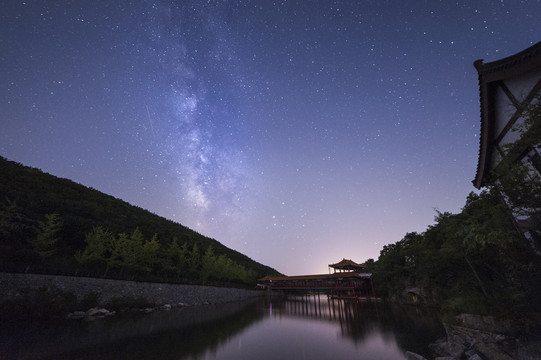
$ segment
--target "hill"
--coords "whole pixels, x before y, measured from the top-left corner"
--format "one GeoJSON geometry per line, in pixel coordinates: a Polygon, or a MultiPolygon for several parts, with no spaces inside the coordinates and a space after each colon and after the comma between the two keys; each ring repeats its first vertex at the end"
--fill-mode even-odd
{"type": "Polygon", "coordinates": [[[253,283],[256,278],[279,272],[188,228],[121,200],[66,179],[57,177],[0,157],[0,271],[56,273],[63,274],[177,282],[202,282],[253,283]]]}

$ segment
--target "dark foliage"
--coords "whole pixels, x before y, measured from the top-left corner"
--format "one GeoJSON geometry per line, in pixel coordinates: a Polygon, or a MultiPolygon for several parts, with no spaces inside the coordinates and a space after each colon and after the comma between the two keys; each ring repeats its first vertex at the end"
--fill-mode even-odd
{"type": "Polygon", "coordinates": [[[186,227],[93,189],[8,160],[0,156],[0,271],[45,273],[175,282],[198,282],[211,279],[220,280],[219,274],[213,274],[207,265],[205,274],[201,274],[203,256],[206,250],[211,249],[206,260],[218,259],[227,260],[250,275],[243,278],[227,277],[226,281],[236,283],[247,283],[269,274],[279,274],[276,270],[256,262],[242,254],[225,246],[186,227]],[[108,234],[112,247],[97,255],[80,261],[89,245],[89,236],[98,229],[108,234]],[[182,249],[191,253],[178,255],[182,249]],[[111,253],[121,248],[123,253],[111,253]],[[181,263],[186,255],[187,264],[181,263]]]}
{"type": "Polygon", "coordinates": [[[445,213],[438,213],[435,219],[436,223],[423,233],[408,233],[400,242],[384,246],[377,261],[366,262],[370,271],[374,272],[374,281],[378,295],[396,300],[419,301],[441,307],[450,312],[463,312],[484,313],[521,311],[526,308],[538,308],[541,302],[540,285],[536,280],[541,274],[539,259],[528,242],[524,240],[516,230],[509,215],[509,211],[500,198],[496,191],[483,191],[480,195],[471,193],[461,213],[457,214],[445,213]]]}

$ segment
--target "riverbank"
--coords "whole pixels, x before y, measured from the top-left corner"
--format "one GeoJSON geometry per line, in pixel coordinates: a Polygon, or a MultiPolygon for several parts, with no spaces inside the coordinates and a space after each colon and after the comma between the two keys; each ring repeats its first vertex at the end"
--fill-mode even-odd
{"type": "Polygon", "coordinates": [[[121,307],[123,301],[129,306],[133,303],[140,303],[146,307],[151,305],[157,307],[166,305],[175,306],[189,306],[209,304],[218,304],[245,300],[265,295],[264,291],[197,285],[143,282],[66,276],[10,273],[0,273],[0,304],[8,303],[17,306],[24,307],[24,303],[31,297],[34,303],[39,300],[39,296],[45,294],[47,298],[63,296],[63,301],[79,304],[85,302],[92,306],[114,303],[121,307]]]}

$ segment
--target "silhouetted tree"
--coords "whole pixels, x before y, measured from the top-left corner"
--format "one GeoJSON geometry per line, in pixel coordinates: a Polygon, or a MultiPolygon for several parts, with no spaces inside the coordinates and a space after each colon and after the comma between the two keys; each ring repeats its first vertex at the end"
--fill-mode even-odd
{"type": "Polygon", "coordinates": [[[158,258],[158,254],[160,249],[160,245],[158,241],[158,237],[156,233],[150,241],[146,241],[143,246],[141,254],[141,262],[143,266],[145,272],[150,272],[155,269],[157,269],[160,263],[160,259],[158,258]]]}
{"type": "Polygon", "coordinates": [[[201,262],[200,279],[203,283],[207,282],[209,276],[218,277],[216,273],[216,258],[212,246],[209,246],[203,255],[201,262]]]}
{"type": "Polygon", "coordinates": [[[83,252],[77,252],[75,257],[78,262],[82,264],[88,264],[96,266],[103,266],[105,269],[104,275],[106,275],[113,255],[113,248],[115,241],[115,236],[110,232],[105,230],[100,226],[92,228],[92,231],[86,234],[85,239],[86,246],[83,252]]]}
{"type": "Polygon", "coordinates": [[[52,257],[56,252],[59,239],[58,233],[62,228],[62,220],[59,214],[45,214],[46,220],[39,223],[38,231],[36,238],[32,242],[33,248],[42,258],[46,259],[52,257]]]}

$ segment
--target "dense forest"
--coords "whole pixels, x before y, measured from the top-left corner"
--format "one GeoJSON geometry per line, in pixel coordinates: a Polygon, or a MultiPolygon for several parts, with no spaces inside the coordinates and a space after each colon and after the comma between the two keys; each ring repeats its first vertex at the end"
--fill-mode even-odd
{"type": "Polygon", "coordinates": [[[375,287],[379,296],[398,300],[413,299],[418,302],[440,306],[445,310],[451,312],[470,312],[480,314],[487,313],[516,311],[520,312],[526,309],[538,309],[541,302],[540,259],[532,244],[524,239],[515,228],[508,211],[495,189],[478,194],[471,192],[460,214],[437,213],[434,224],[422,233],[409,233],[396,243],[384,246],[377,261],[367,260],[368,270],[373,273],[375,287]]]}
{"type": "Polygon", "coordinates": [[[169,282],[253,285],[257,278],[272,274],[280,274],[275,270],[256,262],[248,257],[186,227],[93,189],[8,160],[0,156],[0,271],[46,273],[169,282]]]}
{"type": "Polygon", "coordinates": [[[524,122],[514,129],[521,135],[519,140],[506,146],[506,154],[493,172],[492,179],[486,189],[479,194],[471,193],[459,214],[437,212],[434,224],[422,233],[408,233],[398,242],[383,247],[377,260],[367,260],[368,270],[373,272],[375,286],[380,296],[402,300],[407,299],[439,306],[450,312],[496,313],[533,312],[541,313],[541,216],[541,180],[537,169],[541,168],[539,157],[525,158],[523,154],[541,146],[541,97],[524,111],[524,122]],[[518,229],[519,223],[526,224],[529,232],[528,236],[518,229]]]}

